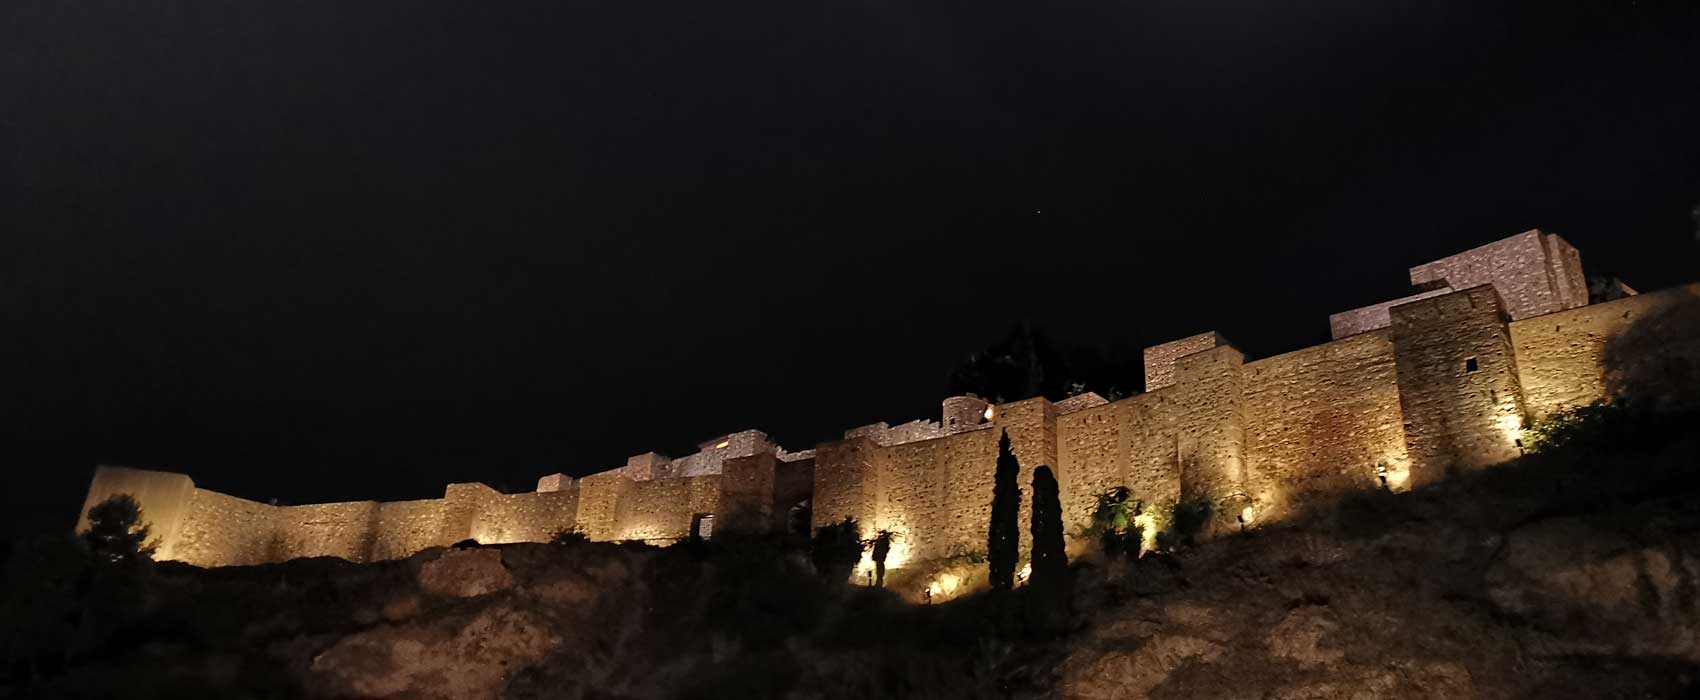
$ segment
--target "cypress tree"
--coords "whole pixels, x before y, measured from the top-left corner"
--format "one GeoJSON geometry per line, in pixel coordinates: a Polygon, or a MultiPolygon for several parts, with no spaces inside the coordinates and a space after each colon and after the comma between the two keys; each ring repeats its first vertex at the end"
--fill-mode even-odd
{"type": "Polygon", "coordinates": [[[1062,580],[1067,566],[1058,482],[1048,466],[1040,466],[1035,469],[1033,480],[1033,503],[1031,515],[1030,530],[1032,536],[1031,575],[1032,584],[1036,586],[1062,580]]]}
{"type": "Polygon", "coordinates": [[[1030,525],[1032,540],[1031,564],[1032,568],[1027,592],[1029,599],[1029,630],[1047,637],[1060,632],[1066,627],[1067,609],[1067,566],[1058,482],[1047,465],[1035,468],[1033,479],[1033,501],[1030,525]]]}
{"type": "Polygon", "coordinates": [[[1018,483],[1019,463],[1011,450],[1009,438],[1006,431],[1001,435],[995,474],[987,546],[987,554],[992,590],[999,592],[1013,589],[1014,576],[1019,555],[1019,507],[1021,495],[1018,483]]]}

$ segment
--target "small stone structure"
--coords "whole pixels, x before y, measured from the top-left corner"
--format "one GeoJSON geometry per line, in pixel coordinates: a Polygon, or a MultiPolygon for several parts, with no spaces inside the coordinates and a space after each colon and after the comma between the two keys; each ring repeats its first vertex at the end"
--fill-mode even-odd
{"type": "MultiPolygon", "coordinates": [[[[1146,392],[1115,402],[1088,393],[1055,403],[1039,397],[995,406],[973,395],[946,398],[938,422],[876,423],[844,431],[844,438],[792,453],[753,429],[705,441],[696,453],[676,460],[651,452],[630,457],[624,465],[576,479],[560,473],[542,477],[534,493],[502,494],[481,484],[450,484],[441,499],[274,506],[200,489],[184,474],[98,467],[82,510],[117,492],[136,496],[160,541],[158,556],[204,566],[250,564],[313,556],[334,556],[356,561],[386,560],[470,539],[486,544],[546,540],[569,529],[595,540],[675,541],[709,526],[716,532],[787,529],[806,507],[815,527],[854,516],[865,531],[890,530],[899,534],[887,559],[888,568],[983,549],[999,435],[1008,434],[1027,485],[1036,466],[1047,465],[1058,477],[1070,532],[1088,520],[1098,494],[1125,485],[1155,513],[1183,499],[1208,499],[1225,528],[1275,521],[1350,491],[1377,488],[1402,490],[1518,456],[1525,421],[1614,395],[1611,343],[1629,334],[1670,333],[1653,320],[1674,307],[1700,304],[1700,283],[1638,296],[1620,283],[1615,300],[1590,305],[1577,251],[1555,234],[1531,231],[1409,270],[1419,294],[1331,316],[1332,342],[1266,358],[1250,359],[1213,331],[1145,349],[1146,392]]],[[[1640,345],[1653,363],[1700,362],[1700,338],[1656,338],[1640,345]]]]}

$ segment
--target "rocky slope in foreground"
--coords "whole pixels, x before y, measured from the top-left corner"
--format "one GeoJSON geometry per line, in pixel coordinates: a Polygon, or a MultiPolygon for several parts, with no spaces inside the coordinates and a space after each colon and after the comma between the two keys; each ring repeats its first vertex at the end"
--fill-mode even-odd
{"type": "MultiPolygon", "coordinates": [[[[136,607],[95,640],[67,636],[77,652],[12,676],[13,697],[596,698],[746,697],[1413,698],[1683,698],[1700,675],[1700,502],[1694,476],[1700,441],[1687,429],[1661,440],[1630,439],[1636,450],[1580,448],[1544,455],[1412,495],[1367,494],[1307,520],[1129,564],[1083,563],[1075,569],[1075,632],[1056,640],[1021,639],[1009,615],[979,596],[933,606],[909,606],[884,591],[831,589],[810,576],[803,558],[764,541],[659,549],[598,544],[528,545],[427,551],[406,561],[367,565],[325,560],[207,571],[165,564],[134,582],[136,607]]],[[[58,613],[49,580],[30,604],[47,630],[58,613]]],[[[30,569],[13,556],[11,590],[30,569]]]]}

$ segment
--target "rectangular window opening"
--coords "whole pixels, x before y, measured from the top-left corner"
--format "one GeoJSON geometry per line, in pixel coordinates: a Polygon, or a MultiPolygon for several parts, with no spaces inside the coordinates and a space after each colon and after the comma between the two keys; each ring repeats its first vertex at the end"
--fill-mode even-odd
{"type": "Polygon", "coordinates": [[[1465,369],[1466,373],[1473,373],[1479,371],[1479,365],[1477,357],[1470,357],[1465,360],[1465,369]]]}

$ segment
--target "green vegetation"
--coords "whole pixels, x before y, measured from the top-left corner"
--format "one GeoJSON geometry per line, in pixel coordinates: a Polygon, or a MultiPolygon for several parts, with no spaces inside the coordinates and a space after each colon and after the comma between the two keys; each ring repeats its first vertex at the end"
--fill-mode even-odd
{"type": "Polygon", "coordinates": [[[959,561],[971,564],[979,564],[986,563],[987,556],[985,551],[969,548],[963,545],[957,544],[951,546],[943,560],[947,562],[954,561],[959,561]]]}
{"type": "Polygon", "coordinates": [[[1127,487],[1119,486],[1099,494],[1090,524],[1079,533],[1081,537],[1098,540],[1105,555],[1111,557],[1135,557],[1139,555],[1142,547],[1143,528],[1137,520],[1144,512],[1144,502],[1134,498],[1127,487]]]}

